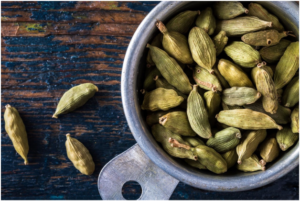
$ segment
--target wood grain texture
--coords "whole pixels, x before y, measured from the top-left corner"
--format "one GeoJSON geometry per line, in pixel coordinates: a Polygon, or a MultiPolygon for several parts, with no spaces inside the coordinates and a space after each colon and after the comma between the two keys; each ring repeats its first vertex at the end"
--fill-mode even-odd
{"type": "MultiPolygon", "coordinates": [[[[3,117],[1,123],[1,163],[2,199],[101,199],[97,189],[97,178],[100,171],[107,162],[136,143],[129,129],[124,115],[121,101],[120,84],[122,65],[126,50],[131,38],[139,24],[147,14],[159,2],[65,2],[53,1],[33,2],[7,1],[1,3],[2,7],[1,53],[2,57],[1,66],[2,73],[1,90],[1,111],[3,116],[5,104],[10,104],[18,109],[26,127],[30,147],[28,157],[30,165],[25,166],[20,156],[16,153],[8,136],[5,131],[3,117]],[[56,119],[51,118],[62,94],[73,86],[87,82],[91,82],[98,86],[99,92],[82,107],[73,112],[56,119]],[[65,141],[67,132],[81,141],[89,150],[97,167],[92,176],[86,176],[79,173],[68,159],[65,149],[65,141]]],[[[171,199],[299,199],[298,169],[297,168],[278,181],[259,189],[245,192],[233,193],[223,193],[200,190],[181,183],[177,187],[171,199]]],[[[129,192],[129,197],[137,193],[136,186],[129,192]]]]}

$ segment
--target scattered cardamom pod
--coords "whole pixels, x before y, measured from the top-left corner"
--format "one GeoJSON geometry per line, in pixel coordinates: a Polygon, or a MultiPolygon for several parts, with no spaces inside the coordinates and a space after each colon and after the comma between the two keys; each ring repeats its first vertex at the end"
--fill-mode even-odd
{"type": "Polygon", "coordinates": [[[283,127],[283,129],[278,131],[277,130],[276,139],[277,141],[281,150],[284,151],[285,151],[291,147],[294,143],[298,141],[299,135],[298,133],[293,133],[291,129],[288,127],[283,127]]]}
{"type": "Polygon", "coordinates": [[[265,162],[263,160],[259,160],[259,159],[254,153],[252,156],[248,158],[243,160],[242,163],[237,165],[237,169],[242,171],[245,172],[251,172],[263,170],[264,172],[265,168],[265,162]]]}
{"type": "Polygon", "coordinates": [[[262,20],[256,17],[252,16],[247,16],[243,17],[238,17],[233,19],[225,20],[221,20],[217,21],[216,32],[223,31],[225,31],[227,36],[229,37],[234,36],[239,36],[248,33],[256,31],[265,29],[269,27],[272,27],[272,22],[262,20]]]}
{"type": "Polygon", "coordinates": [[[191,147],[195,147],[199,145],[205,145],[205,143],[198,137],[194,137],[182,136],[183,140],[188,143],[191,147]]]}
{"type": "Polygon", "coordinates": [[[294,109],[291,115],[291,128],[293,133],[299,133],[299,105],[297,105],[294,109]]]}
{"type": "Polygon", "coordinates": [[[279,61],[281,57],[284,53],[287,47],[290,45],[291,41],[285,39],[281,39],[279,43],[273,46],[267,47],[263,47],[259,52],[263,60],[264,60],[268,63],[275,63],[279,61]]]}
{"type": "Polygon", "coordinates": [[[233,63],[228,60],[222,59],[221,58],[218,64],[218,69],[222,76],[224,77],[231,87],[250,87],[254,88],[254,87],[251,81],[248,77],[239,66],[233,63]]]}
{"type": "Polygon", "coordinates": [[[293,42],[288,46],[283,55],[280,59],[276,67],[274,77],[274,81],[276,88],[276,89],[280,89],[284,87],[293,77],[296,73],[299,68],[299,41],[295,42],[293,42]]]}
{"type": "Polygon", "coordinates": [[[206,105],[206,107],[209,119],[210,124],[213,125],[215,122],[216,121],[215,116],[220,110],[221,102],[221,98],[219,94],[220,93],[215,93],[211,91],[208,91],[204,93],[204,97],[206,105]]]}
{"type": "Polygon", "coordinates": [[[262,142],[259,148],[260,152],[260,155],[266,163],[271,162],[278,157],[279,153],[280,153],[280,149],[277,142],[275,138],[268,138],[262,142]]]}
{"type": "Polygon", "coordinates": [[[216,27],[216,20],[213,14],[212,8],[208,7],[203,11],[202,11],[200,15],[197,17],[196,22],[196,26],[205,30],[208,34],[208,35],[212,35],[213,34],[216,27]]]}
{"type": "Polygon", "coordinates": [[[243,107],[235,105],[234,106],[226,105],[222,100],[222,106],[223,110],[227,110],[238,109],[243,109],[243,107]]]}
{"type": "Polygon", "coordinates": [[[267,21],[272,22],[272,28],[273,28],[279,31],[284,31],[284,27],[282,25],[279,21],[277,17],[271,14],[259,4],[255,3],[250,3],[248,6],[249,11],[248,15],[251,16],[255,16],[263,20],[267,21]]]}
{"type": "Polygon", "coordinates": [[[233,106],[242,106],[247,104],[251,104],[255,102],[261,97],[261,93],[252,88],[248,87],[231,87],[233,88],[226,89],[223,91],[222,96],[222,100],[226,105],[233,106]]]}
{"type": "Polygon", "coordinates": [[[151,55],[154,62],[164,78],[173,86],[175,87],[181,92],[188,95],[192,88],[188,78],[180,66],[176,61],[176,60],[171,57],[164,51],[154,46],[147,44],[147,46],[151,51],[151,55]]]}
{"type": "Polygon", "coordinates": [[[201,96],[197,91],[197,85],[194,85],[192,90],[188,98],[187,103],[187,111],[188,119],[192,128],[199,136],[203,138],[208,139],[213,136],[212,135],[209,120],[204,101],[203,100],[201,96]]]}
{"type": "Polygon", "coordinates": [[[234,18],[245,13],[246,14],[248,14],[248,9],[245,8],[240,2],[234,1],[224,2],[226,1],[220,1],[213,4],[214,12],[215,14],[218,19],[226,20],[234,18]]]}
{"type": "Polygon", "coordinates": [[[178,32],[182,34],[187,34],[191,28],[193,26],[197,15],[200,15],[200,11],[192,11],[188,10],[183,12],[182,12],[177,15],[170,20],[166,25],[167,29],[170,31],[174,31],[178,32]]]}
{"type": "Polygon", "coordinates": [[[241,133],[239,129],[231,127],[230,127],[216,133],[215,136],[210,138],[206,143],[206,145],[212,148],[217,151],[217,152],[222,153],[226,152],[234,148],[239,144],[241,136],[241,133]]]}
{"type": "Polygon", "coordinates": [[[266,62],[262,62],[258,64],[257,67],[252,68],[251,71],[251,75],[252,79],[254,82],[255,84],[256,77],[256,73],[261,69],[263,69],[271,76],[269,77],[273,77],[274,73],[273,74],[273,69],[269,66],[265,66],[267,65],[266,62]]]}
{"type": "Polygon", "coordinates": [[[167,111],[160,111],[152,112],[146,116],[146,121],[147,125],[151,126],[155,124],[158,124],[159,122],[159,118],[170,112],[176,111],[180,111],[176,108],[172,108],[174,109],[171,109],[167,111]]]}
{"type": "Polygon", "coordinates": [[[199,87],[204,89],[214,91],[212,92],[222,91],[222,88],[221,84],[216,76],[216,75],[209,73],[209,71],[208,70],[197,65],[194,69],[193,72],[193,76],[194,80],[199,87]]]}
{"type": "Polygon", "coordinates": [[[212,40],[209,36],[205,31],[205,30],[198,27],[193,27],[189,33],[188,40],[188,41],[192,56],[195,62],[200,66],[205,68],[211,73],[213,72],[212,68],[214,65],[216,61],[216,49],[214,44],[212,40]]]}
{"type": "Polygon", "coordinates": [[[247,130],[271,129],[276,129],[281,130],[282,126],[278,125],[271,117],[263,113],[250,110],[251,109],[236,109],[232,110],[226,110],[220,111],[220,113],[216,115],[217,120],[221,123],[223,123],[229,126],[230,126],[247,130]]]}
{"type": "Polygon", "coordinates": [[[233,149],[228,151],[223,154],[222,155],[222,156],[225,160],[227,164],[227,167],[228,169],[232,167],[237,163],[238,157],[237,152],[236,154],[236,150],[235,148],[233,149]]]}
{"type": "Polygon", "coordinates": [[[5,129],[8,135],[11,140],[16,151],[24,160],[24,164],[27,165],[28,163],[27,155],[29,150],[29,146],[28,143],[27,134],[23,121],[18,112],[15,108],[8,104],[4,107],[6,108],[4,113],[5,129]]]}
{"type": "Polygon", "coordinates": [[[187,99],[187,95],[186,95],[182,93],[176,88],[170,84],[161,76],[156,76],[154,79],[156,86],[156,88],[160,88],[171,89],[175,90],[179,96],[181,96],[185,99],[187,99]]]}
{"type": "Polygon", "coordinates": [[[76,139],[71,137],[70,134],[68,134],[66,135],[67,139],[65,143],[67,153],[68,157],[71,161],[75,167],[75,168],[79,170],[82,174],[89,175],[93,174],[93,173],[95,169],[95,164],[90,153],[86,147],[79,141],[76,139]]]}
{"type": "MultiPolygon", "coordinates": [[[[152,46],[155,46],[159,48],[162,48],[162,43],[163,35],[160,33],[156,35],[153,39],[151,43],[152,46]]],[[[150,52],[151,51],[150,48],[147,55],[147,59],[146,60],[148,65],[152,66],[156,65],[155,64],[152,59],[150,52]]]]}
{"type": "Polygon", "coordinates": [[[199,169],[208,169],[203,165],[197,160],[198,161],[196,161],[188,159],[185,159],[183,160],[191,166],[199,169]]]}
{"type": "Polygon", "coordinates": [[[188,46],[188,42],[186,36],[178,32],[173,31],[169,31],[161,21],[157,21],[156,25],[160,31],[163,35],[162,45],[165,51],[171,56],[183,64],[191,64],[194,62],[190,51],[188,46]]]}
{"type": "Polygon", "coordinates": [[[149,70],[149,71],[146,75],[143,85],[143,89],[147,90],[145,91],[150,91],[155,89],[156,84],[154,78],[157,76],[161,76],[161,74],[159,70],[155,67],[154,67],[149,70]]]}
{"type": "Polygon", "coordinates": [[[55,113],[53,114],[53,118],[58,118],[59,115],[68,113],[84,105],[88,100],[94,96],[94,95],[98,90],[97,86],[91,83],[84,83],[86,84],[81,84],[74,87],[73,87],[66,92],[64,93],[57,106],[55,113]]]}
{"type": "Polygon", "coordinates": [[[224,50],[227,55],[237,64],[243,67],[251,68],[256,66],[257,64],[261,62],[261,60],[259,52],[249,45],[242,42],[236,41],[233,42],[226,46],[224,50]]]}
{"type": "Polygon", "coordinates": [[[243,160],[249,158],[255,151],[260,143],[266,138],[267,134],[266,130],[259,130],[255,131],[248,131],[244,133],[240,144],[236,147],[236,151],[238,156],[238,164],[243,163],[243,160]]]}
{"type": "Polygon", "coordinates": [[[230,88],[230,86],[224,77],[222,76],[217,67],[219,62],[218,61],[215,65],[214,71],[214,75],[218,78],[219,82],[220,82],[223,89],[230,88]]]}
{"type": "Polygon", "coordinates": [[[220,31],[213,39],[216,49],[216,55],[218,56],[224,49],[224,48],[226,45],[228,41],[228,37],[226,36],[226,32],[224,31],[220,31]]]}
{"type": "Polygon", "coordinates": [[[170,89],[158,88],[154,90],[149,92],[146,92],[144,98],[141,108],[143,110],[149,110],[154,111],[161,110],[165,111],[178,106],[179,105],[184,101],[184,98],[180,96],[177,95],[176,91],[175,91],[172,89],[170,89]]]}
{"type": "Polygon", "coordinates": [[[296,76],[291,80],[285,89],[283,94],[282,101],[283,105],[286,107],[294,107],[299,101],[299,76],[296,76]]]}

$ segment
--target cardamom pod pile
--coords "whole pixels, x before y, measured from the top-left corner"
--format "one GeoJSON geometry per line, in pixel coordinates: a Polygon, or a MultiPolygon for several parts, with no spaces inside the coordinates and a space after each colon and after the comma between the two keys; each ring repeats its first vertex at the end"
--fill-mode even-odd
{"type": "Polygon", "coordinates": [[[156,25],[160,33],[155,36],[145,47],[149,49],[147,57],[147,68],[142,91],[144,95],[141,108],[147,112],[146,122],[151,129],[154,139],[161,144],[164,150],[173,157],[182,158],[184,162],[195,168],[208,170],[217,174],[225,173],[230,167],[245,172],[265,170],[267,164],[275,160],[297,142],[299,137],[299,78],[298,74],[299,62],[299,44],[292,32],[285,29],[276,16],[270,13],[258,3],[250,3],[246,7],[239,2],[215,2],[212,7],[207,7],[197,11],[183,11],[167,22],[157,20],[156,25]]]}

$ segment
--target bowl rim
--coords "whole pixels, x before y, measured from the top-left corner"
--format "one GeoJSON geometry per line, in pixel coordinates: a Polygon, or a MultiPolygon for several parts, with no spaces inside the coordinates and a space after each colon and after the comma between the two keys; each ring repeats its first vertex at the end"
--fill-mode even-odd
{"type": "MultiPolygon", "coordinates": [[[[195,187],[208,190],[227,192],[242,191],[257,188],[268,184],[278,179],[286,174],[296,167],[299,163],[299,141],[292,149],[276,162],[276,165],[272,165],[264,171],[251,173],[241,174],[243,176],[228,176],[216,175],[212,176],[190,168],[184,168],[165,152],[154,140],[145,123],[142,119],[141,111],[138,99],[137,78],[140,66],[140,60],[145,50],[146,42],[150,40],[150,36],[142,33],[153,33],[153,29],[156,19],[164,20],[166,17],[165,11],[176,13],[174,12],[190,2],[172,2],[166,1],[158,4],[144,19],[135,32],[127,49],[123,64],[121,80],[121,93],[124,112],[130,129],[135,139],[141,148],[150,159],[159,167],[167,173],[180,181],[195,187]],[[153,27],[149,26],[153,23],[153,27]]],[[[284,14],[295,24],[297,23],[297,29],[299,22],[299,16],[294,14],[299,13],[299,5],[293,2],[268,2],[271,6],[276,7],[290,12],[284,14]]]]}

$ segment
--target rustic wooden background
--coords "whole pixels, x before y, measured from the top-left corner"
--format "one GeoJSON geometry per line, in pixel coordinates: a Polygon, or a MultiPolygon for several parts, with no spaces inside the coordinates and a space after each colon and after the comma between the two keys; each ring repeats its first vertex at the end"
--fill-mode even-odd
{"type": "MultiPolygon", "coordinates": [[[[30,165],[25,166],[22,159],[15,151],[9,138],[4,129],[4,122],[2,117],[1,143],[1,174],[2,178],[1,195],[2,199],[101,199],[97,189],[97,176],[104,165],[115,156],[121,153],[135,144],[123,113],[120,94],[120,80],[123,60],[126,50],[131,38],[139,24],[147,14],[158,2],[46,2],[2,2],[1,18],[2,26],[1,34],[2,78],[1,86],[2,116],[3,117],[4,107],[8,103],[17,108],[26,126],[30,148],[28,158],[30,165]],[[81,108],[56,120],[51,117],[62,94],[71,87],[86,82],[92,82],[98,86],[99,92],[81,108]],[[86,176],[79,173],[68,159],[66,153],[64,145],[67,133],[80,140],[90,151],[96,165],[96,170],[92,176],[86,176]]],[[[234,193],[224,193],[205,191],[180,183],[170,199],[299,199],[299,168],[297,168],[279,180],[265,187],[250,191],[234,193]]],[[[136,198],[138,188],[134,185],[132,190],[126,191],[125,195],[129,198],[136,198]]]]}

